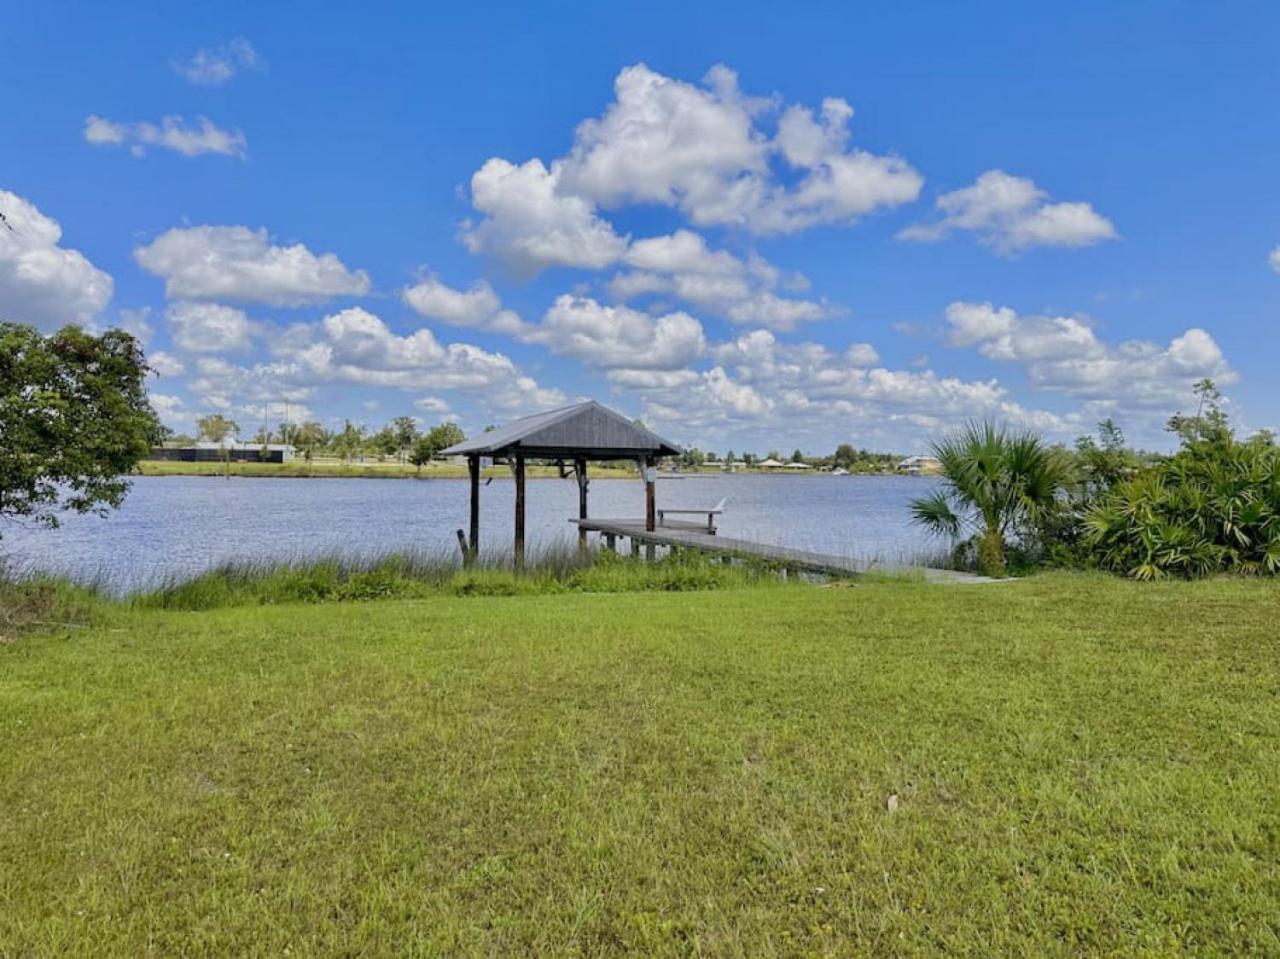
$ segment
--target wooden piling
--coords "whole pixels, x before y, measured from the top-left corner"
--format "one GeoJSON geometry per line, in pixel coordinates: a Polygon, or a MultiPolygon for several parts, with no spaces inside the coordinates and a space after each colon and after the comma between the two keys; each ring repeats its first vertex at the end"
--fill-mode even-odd
{"type": "Polygon", "coordinates": [[[523,454],[516,454],[514,471],[515,485],[514,532],[514,561],[516,568],[523,569],[525,562],[525,462],[523,454]]]}
{"type": "Polygon", "coordinates": [[[656,527],[656,513],[655,480],[654,472],[655,468],[655,458],[647,457],[643,462],[643,468],[645,484],[646,505],[645,524],[646,531],[653,532],[656,527]]]}
{"type": "Polygon", "coordinates": [[[479,513],[480,479],[480,456],[471,454],[468,458],[468,467],[470,484],[470,502],[469,541],[465,546],[464,555],[469,565],[478,556],[479,544],[479,531],[480,517],[479,513]]]}
{"type": "MultiPolygon", "coordinates": [[[[589,482],[587,474],[587,461],[583,458],[577,458],[575,462],[575,470],[578,487],[579,499],[579,518],[583,520],[588,519],[588,488],[589,482]]],[[[579,549],[585,552],[587,548],[587,531],[580,527],[579,532],[579,549]]]]}

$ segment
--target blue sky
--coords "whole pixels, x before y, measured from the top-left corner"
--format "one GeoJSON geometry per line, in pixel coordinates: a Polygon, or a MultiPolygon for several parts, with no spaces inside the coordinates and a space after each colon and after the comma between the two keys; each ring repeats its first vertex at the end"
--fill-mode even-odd
{"type": "Polygon", "coordinates": [[[251,433],[265,414],[379,424],[402,412],[474,428],[587,395],[642,417],[675,439],[712,448],[828,450],[839,441],[909,452],[966,416],[995,416],[1067,439],[1111,414],[1142,444],[1166,445],[1160,426],[1202,375],[1220,381],[1244,427],[1280,427],[1275,327],[1280,301],[1280,122],[1280,8],[1266,4],[1087,4],[1029,10],[1027,4],[763,5],[742,4],[470,5],[365,4],[336,15],[305,4],[109,5],[9,4],[0,18],[0,211],[13,229],[0,229],[0,317],[52,328],[67,320],[139,331],[157,367],[154,401],[175,428],[208,411],[228,411],[251,433]]]}

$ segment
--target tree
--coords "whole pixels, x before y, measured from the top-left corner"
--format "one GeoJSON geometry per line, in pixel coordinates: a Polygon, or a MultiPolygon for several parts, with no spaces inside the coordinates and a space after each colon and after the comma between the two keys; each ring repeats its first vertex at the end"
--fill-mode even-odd
{"type": "Polygon", "coordinates": [[[801,463],[805,460],[802,451],[798,448],[793,451],[791,458],[791,463],[801,463]]]}
{"type": "Polygon", "coordinates": [[[373,450],[379,457],[380,462],[385,456],[397,454],[400,448],[399,442],[396,432],[390,424],[371,437],[369,442],[373,450]]]}
{"type": "Polygon", "coordinates": [[[409,453],[409,462],[416,467],[420,475],[422,467],[432,460],[436,452],[431,440],[426,436],[419,436],[415,441],[409,453]]]}
{"type": "Polygon", "coordinates": [[[365,431],[364,427],[352,424],[350,420],[345,420],[343,429],[333,438],[333,444],[336,451],[343,462],[349,464],[352,460],[361,450],[363,446],[365,431]]]}
{"type": "Polygon", "coordinates": [[[451,421],[434,426],[426,435],[432,457],[436,456],[444,449],[462,442],[467,438],[459,426],[451,421]]]}
{"type": "Polygon", "coordinates": [[[51,528],[58,526],[60,511],[103,513],[120,505],[130,486],[123,477],[159,442],[161,426],[147,399],[144,380],[148,370],[140,344],[132,335],[113,329],[95,337],[72,325],[46,338],[30,326],[0,322],[0,517],[26,517],[51,528]]]}
{"type": "Polygon", "coordinates": [[[706,460],[705,454],[699,449],[695,447],[690,447],[685,450],[680,459],[681,465],[686,468],[696,469],[702,466],[706,460]]]}
{"type": "Polygon", "coordinates": [[[311,463],[315,450],[324,446],[328,441],[328,433],[320,423],[313,421],[308,421],[293,428],[293,439],[296,446],[303,451],[304,461],[311,463]]]}
{"type": "Polygon", "coordinates": [[[1060,494],[1071,479],[1068,461],[1058,450],[1050,448],[1034,432],[1012,433],[989,422],[971,424],[933,445],[933,452],[942,464],[943,487],[932,495],[911,501],[912,520],[937,534],[957,538],[968,529],[975,534],[979,569],[986,575],[1001,576],[1005,571],[1005,557],[1010,538],[1031,531],[1043,512],[1055,508],[1060,494]]]}
{"type": "Polygon", "coordinates": [[[220,414],[210,414],[196,419],[198,436],[206,438],[210,441],[221,446],[226,438],[238,434],[240,430],[239,425],[234,421],[220,414]]]}
{"type": "Polygon", "coordinates": [[[1229,445],[1234,436],[1226,415],[1221,408],[1222,395],[1212,380],[1205,377],[1194,385],[1193,392],[1197,399],[1197,413],[1193,416],[1185,416],[1179,412],[1170,418],[1166,429],[1179,436],[1184,446],[1191,446],[1199,443],[1222,446],[1229,445]]]}
{"type": "Polygon", "coordinates": [[[420,434],[416,421],[412,416],[403,415],[395,418],[391,424],[402,459],[413,445],[420,434]]]}
{"type": "Polygon", "coordinates": [[[832,462],[833,466],[849,470],[853,468],[858,459],[858,454],[850,443],[841,443],[837,447],[832,457],[832,462]]]}

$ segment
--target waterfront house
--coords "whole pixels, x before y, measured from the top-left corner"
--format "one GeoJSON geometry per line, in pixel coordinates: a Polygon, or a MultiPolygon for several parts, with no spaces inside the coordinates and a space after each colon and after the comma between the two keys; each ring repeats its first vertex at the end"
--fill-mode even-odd
{"type": "Polygon", "coordinates": [[[936,475],[942,471],[942,462],[935,457],[928,455],[916,455],[905,458],[896,465],[898,472],[910,475],[936,475]]]}

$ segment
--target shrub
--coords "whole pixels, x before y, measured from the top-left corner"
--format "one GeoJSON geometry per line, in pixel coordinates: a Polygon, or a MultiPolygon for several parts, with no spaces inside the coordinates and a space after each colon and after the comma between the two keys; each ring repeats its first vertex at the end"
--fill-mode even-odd
{"type": "Polygon", "coordinates": [[[1016,433],[990,423],[974,423],[933,445],[934,453],[942,465],[943,486],[937,493],[911,502],[913,521],[936,533],[957,540],[967,532],[973,537],[978,569],[986,575],[1003,576],[1006,572],[1006,554],[1011,542],[1020,544],[1033,535],[1041,515],[1057,506],[1070,477],[1069,463],[1063,455],[1032,432],[1016,433]]]}
{"type": "Polygon", "coordinates": [[[1167,460],[1115,485],[1086,515],[1086,541],[1102,567],[1142,579],[1202,576],[1220,572],[1273,575],[1280,571],[1280,451],[1266,434],[1241,442],[1228,434],[1210,439],[1194,439],[1167,460]]]}

